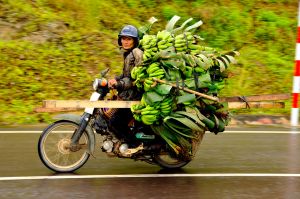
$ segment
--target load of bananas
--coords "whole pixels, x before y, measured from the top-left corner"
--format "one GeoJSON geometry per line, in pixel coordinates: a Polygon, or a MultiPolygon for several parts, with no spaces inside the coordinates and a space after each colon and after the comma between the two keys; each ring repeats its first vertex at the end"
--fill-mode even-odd
{"type": "Polygon", "coordinates": [[[191,23],[192,19],[188,19],[179,27],[175,28],[175,23],[181,18],[175,15],[167,25],[165,30],[160,31],[156,34],[150,35],[144,30],[140,45],[144,52],[143,59],[143,63],[139,66],[132,68],[131,76],[137,86],[143,94],[140,104],[132,106],[131,109],[135,119],[142,122],[147,125],[151,125],[155,130],[155,126],[165,130],[156,132],[161,135],[174,150],[178,152],[180,147],[186,147],[187,152],[189,147],[182,143],[191,143],[190,140],[183,141],[194,137],[193,133],[204,129],[216,133],[223,131],[224,129],[220,124],[226,125],[229,121],[228,112],[221,103],[211,101],[179,89],[183,87],[210,95],[215,95],[225,86],[224,81],[227,77],[226,70],[231,64],[236,62],[234,57],[240,53],[233,51],[223,54],[212,48],[201,45],[202,38],[190,30],[194,29],[200,26],[203,22],[199,21],[185,28],[187,24],[191,23]],[[180,143],[173,143],[177,140],[180,143]],[[171,83],[171,86],[165,82],[171,83]]]}
{"type": "Polygon", "coordinates": [[[140,104],[132,106],[131,110],[135,119],[160,130],[156,132],[166,141],[176,154],[185,153],[180,155],[185,155],[190,154],[192,139],[197,131],[208,130],[215,133],[224,131],[224,127],[229,121],[228,113],[221,103],[209,101],[190,93],[180,90],[180,86],[196,90],[209,95],[211,94],[216,95],[224,86],[224,79],[227,77],[225,72],[231,63],[235,63],[234,56],[239,54],[234,51],[224,54],[218,52],[213,48],[200,45],[200,40],[198,35],[189,31],[200,26],[203,23],[200,21],[184,29],[185,26],[193,20],[188,18],[179,28],[173,28],[180,17],[174,16],[167,25],[165,30],[159,32],[155,35],[148,35],[144,30],[144,35],[141,41],[141,46],[144,51],[144,61],[142,65],[134,68],[131,73],[131,75],[140,91],[144,91],[140,104]],[[169,86],[160,82],[172,82],[175,86],[169,86]]]}

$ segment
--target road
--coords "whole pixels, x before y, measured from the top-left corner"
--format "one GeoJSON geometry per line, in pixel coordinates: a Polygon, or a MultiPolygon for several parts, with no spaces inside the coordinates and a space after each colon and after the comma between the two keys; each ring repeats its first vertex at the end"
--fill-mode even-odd
{"type": "Polygon", "coordinates": [[[31,130],[23,131],[18,130],[0,131],[0,156],[1,160],[0,169],[0,198],[23,198],[27,199],[36,198],[116,198],[129,199],[138,198],[183,198],[187,199],[192,198],[285,198],[300,198],[300,134],[298,130],[283,129],[266,127],[238,129],[231,129],[227,132],[216,135],[210,133],[206,134],[195,159],[181,170],[172,171],[162,170],[157,166],[125,159],[109,158],[98,150],[95,154],[95,158],[91,157],[87,163],[75,173],[62,175],[54,173],[43,166],[38,157],[37,150],[37,142],[41,130],[31,130]]]}

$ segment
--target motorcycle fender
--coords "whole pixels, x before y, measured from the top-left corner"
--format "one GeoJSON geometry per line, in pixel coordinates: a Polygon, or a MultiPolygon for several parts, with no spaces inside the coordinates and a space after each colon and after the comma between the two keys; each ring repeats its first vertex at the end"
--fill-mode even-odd
{"type": "MultiPolygon", "coordinates": [[[[91,126],[88,124],[86,128],[87,135],[90,141],[90,144],[88,149],[90,154],[92,155],[94,153],[95,145],[95,135],[93,130],[91,126]]],[[[63,114],[56,117],[56,119],[62,120],[71,121],[77,124],[79,124],[81,119],[81,116],[73,114],[63,114]]]]}

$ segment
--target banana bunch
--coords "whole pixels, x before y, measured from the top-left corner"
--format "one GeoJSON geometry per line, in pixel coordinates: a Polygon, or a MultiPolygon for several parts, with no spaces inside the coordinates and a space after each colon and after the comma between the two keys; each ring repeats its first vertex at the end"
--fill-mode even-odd
{"type": "Polygon", "coordinates": [[[154,35],[144,35],[142,40],[140,41],[140,45],[141,44],[144,51],[143,56],[143,60],[147,60],[152,57],[157,53],[158,49],[156,45],[157,43],[157,37],[154,35]]]}
{"type": "Polygon", "coordinates": [[[132,105],[130,109],[131,109],[131,111],[133,114],[134,119],[137,121],[143,121],[141,120],[141,116],[140,112],[141,114],[141,109],[145,108],[145,106],[141,104],[134,104],[136,105],[132,105]]]}
{"type": "Polygon", "coordinates": [[[160,114],[163,118],[169,115],[172,111],[173,104],[173,100],[172,97],[168,97],[164,99],[160,104],[160,114]]]}
{"type": "Polygon", "coordinates": [[[195,46],[191,46],[194,41],[195,41],[193,36],[192,33],[188,32],[186,32],[181,34],[180,34],[176,36],[175,37],[175,42],[174,47],[175,47],[177,52],[186,52],[189,48],[190,50],[190,46],[194,48],[195,48],[195,46]]]}
{"type": "Polygon", "coordinates": [[[187,74],[189,75],[185,74],[188,78],[192,72],[190,72],[190,68],[189,67],[192,67],[194,71],[198,73],[202,73],[206,71],[212,66],[215,64],[213,59],[209,57],[202,54],[198,54],[194,55],[190,54],[180,53],[181,57],[182,57],[186,64],[186,66],[190,66],[185,68],[187,69],[186,70],[185,73],[189,73],[187,74]]]}
{"type": "Polygon", "coordinates": [[[154,77],[159,79],[163,77],[164,77],[165,73],[165,70],[160,67],[160,63],[156,62],[155,62],[151,64],[150,64],[148,68],[147,67],[146,71],[149,77],[154,77]]]}
{"type": "Polygon", "coordinates": [[[144,89],[146,92],[150,90],[150,89],[155,87],[157,84],[157,82],[152,79],[154,78],[146,78],[143,83],[144,89]]]}
{"type": "Polygon", "coordinates": [[[138,88],[142,88],[143,86],[142,81],[143,83],[144,79],[148,77],[148,75],[146,71],[146,67],[138,66],[136,67],[134,67],[131,71],[131,76],[134,80],[135,78],[135,82],[134,82],[137,87],[138,88]]]}
{"type": "Polygon", "coordinates": [[[147,125],[150,125],[157,121],[159,118],[160,111],[158,110],[154,107],[153,106],[147,105],[146,107],[140,110],[141,111],[140,113],[140,117],[142,122],[147,125]]]}
{"type": "Polygon", "coordinates": [[[173,44],[174,39],[171,34],[171,33],[165,30],[162,31],[159,31],[157,34],[157,41],[158,39],[157,45],[159,50],[164,50],[174,45],[173,44]]]}
{"type": "Polygon", "coordinates": [[[190,53],[193,55],[199,54],[210,55],[214,55],[216,52],[217,51],[213,48],[199,45],[191,44],[190,46],[189,44],[190,53]]]}

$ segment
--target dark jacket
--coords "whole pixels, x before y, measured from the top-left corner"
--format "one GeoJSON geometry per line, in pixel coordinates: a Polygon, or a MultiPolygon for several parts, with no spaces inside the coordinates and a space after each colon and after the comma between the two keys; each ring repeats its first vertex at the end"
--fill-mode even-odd
{"type": "Polygon", "coordinates": [[[140,97],[136,87],[133,85],[133,81],[134,81],[131,77],[131,72],[132,68],[141,64],[143,60],[143,51],[142,51],[138,48],[134,48],[134,49],[128,52],[124,52],[124,61],[123,72],[121,76],[116,77],[117,82],[118,80],[118,85],[119,97],[124,100],[130,100],[139,99],[140,97]]]}

